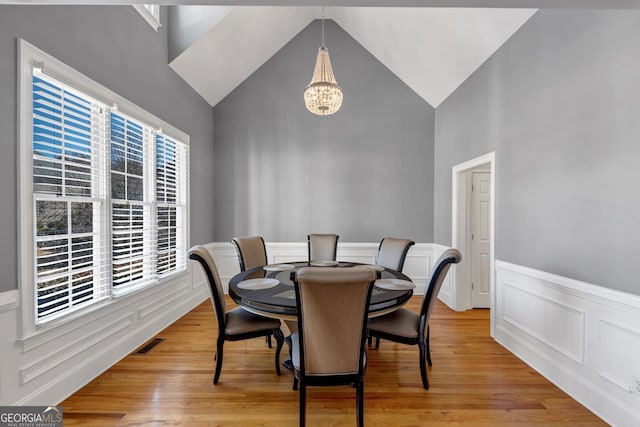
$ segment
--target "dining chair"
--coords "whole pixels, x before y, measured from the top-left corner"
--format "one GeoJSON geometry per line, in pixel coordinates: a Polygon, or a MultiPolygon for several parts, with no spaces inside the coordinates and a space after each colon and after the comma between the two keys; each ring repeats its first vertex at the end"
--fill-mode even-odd
{"type": "Polygon", "coordinates": [[[229,241],[235,246],[238,257],[241,272],[250,269],[261,266],[267,265],[267,254],[264,239],[260,236],[255,236],[251,237],[234,237],[229,241]]]}
{"type": "Polygon", "coordinates": [[[217,320],[218,328],[217,349],[215,358],[216,366],[213,383],[217,384],[221,373],[223,358],[223,349],[225,341],[235,341],[265,336],[270,338],[273,334],[276,340],[275,366],[277,375],[280,375],[280,366],[279,359],[284,340],[284,336],[280,328],[280,320],[257,315],[249,312],[240,307],[227,311],[222,285],[216,265],[210,253],[204,246],[195,245],[188,252],[189,258],[200,263],[209,283],[209,294],[217,320]]]}
{"type": "Polygon", "coordinates": [[[300,426],[304,426],[306,421],[306,387],[313,386],[354,385],[356,389],[356,403],[357,425],[363,427],[364,405],[364,385],[366,322],[372,289],[377,273],[371,269],[346,268],[330,269],[319,267],[306,267],[295,273],[294,284],[298,314],[298,331],[292,335],[292,357],[294,368],[294,390],[300,387],[300,426]]]}
{"type": "Polygon", "coordinates": [[[336,260],[337,246],[339,235],[333,234],[308,234],[308,260],[309,262],[321,260],[334,261],[336,260]]]}
{"type": "Polygon", "coordinates": [[[369,319],[368,326],[368,337],[376,337],[376,349],[379,348],[380,338],[403,344],[419,346],[419,358],[421,376],[424,389],[429,389],[425,358],[430,366],[432,365],[430,354],[429,335],[429,320],[442,284],[451,265],[459,263],[462,257],[458,249],[449,248],[440,257],[433,268],[419,314],[403,308],[398,309],[387,315],[369,319]]]}
{"type": "MultiPolygon", "coordinates": [[[[230,241],[235,247],[239,262],[240,272],[257,267],[267,265],[267,255],[264,240],[261,236],[254,236],[252,237],[233,237],[230,241]]],[[[271,336],[267,336],[266,341],[269,348],[272,348],[271,336]]]]}
{"type": "Polygon", "coordinates": [[[401,239],[390,237],[384,237],[380,243],[377,254],[375,263],[380,266],[401,272],[403,268],[406,256],[411,246],[415,245],[414,241],[407,239],[401,239]]]}

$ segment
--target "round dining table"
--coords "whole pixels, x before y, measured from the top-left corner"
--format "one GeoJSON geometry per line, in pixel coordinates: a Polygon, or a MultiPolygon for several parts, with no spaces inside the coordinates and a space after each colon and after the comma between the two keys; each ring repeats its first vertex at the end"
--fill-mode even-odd
{"type": "MultiPolygon", "coordinates": [[[[311,266],[322,265],[326,268],[343,268],[368,264],[362,264],[350,262],[309,262],[305,261],[256,267],[243,271],[231,278],[229,282],[229,295],[238,305],[250,312],[268,317],[285,320],[289,324],[297,319],[297,309],[293,279],[295,272],[302,268],[311,266]]],[[[409,300],[413,293],[414,286],[409,277],[397,271],[377,266],[370,266],[378,271],[378,279],[372,291],[368,316],[374,317],[386,314],[399,308],[409,300]]]]}

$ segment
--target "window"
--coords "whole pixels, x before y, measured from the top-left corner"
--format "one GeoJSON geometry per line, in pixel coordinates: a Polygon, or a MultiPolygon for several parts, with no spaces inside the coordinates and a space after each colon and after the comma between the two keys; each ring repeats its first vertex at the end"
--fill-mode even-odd
{"type": "Polygon", "coordinates": [[[156,200],[157,230],[158,234],[157,243],[157,274],[161,276],[184,266],[185,259],[179,255],[184,254],[187,249],[184,245],[185,239],[184,225],[186,221],[185,215],[186,195],[186,181],[179,178],[187,174],[183,169],[187,163],[187,152],[184,145],[178,143],[165,135],[156,134],[156,200]]]}
{"type": "Polygon", "coordinates": [[[138,5],[132,5],[135,9],[149,24],[156,32],[158,29],[161,26],[160,21],[160,6],[157,4],[140,4],[138,5]]]}
{"type": "Polygon", "coordinates": [[[32,140],[33,148],[33,186],[34,214],[36,225],[35,236],[36,294],[37,319],[44,319],[56,313],[70,310],[101,299],[107,295],[104,280],[94,266],[94,260],[101,258],[98,231],[101,218],[99,206],[105,199],[103,192],[99,187],[100,163],[98,152],[103,151],[105,127],[100,125],[100,116],[103,106],[51,79],[34,69],[32,92],[33,106],[32,140]]]}
{"type": "Polygon", "coordinates": [[[22,41],[21,52],[47,61],[22,61],[21,79],[28,75],[31,84],[21,83],[23,136],[21,140],[21,246],[32,248],[21,252],[21,263],[33,266],[31,277],[26,267],[21,274],[23,289],[33,283],[33,325],[41,324],[143,286],[157,283],[169,275],[186,270],[186,256],[188,221],[188,136],[147,113],[27,44],[22,41]],[[116,100],[127,112],[108,106],[116,100]]]}

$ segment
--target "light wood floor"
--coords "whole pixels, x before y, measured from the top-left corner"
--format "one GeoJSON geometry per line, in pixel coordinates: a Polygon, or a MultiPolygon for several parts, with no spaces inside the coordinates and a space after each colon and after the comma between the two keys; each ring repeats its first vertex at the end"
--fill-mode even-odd
{"type": "MultiPolygon", "coordinates": [[[[225,343],[224,363],[219,385],[213,385],[216,326],[211,304],[206,301],[158,335],[163,341],[146,355],[129,355],[62,403],[65,426],[109,426],[113,425],[142,426],[268,426],[277,427],[298,426],[298,393],[291,390],[292,374],[285,370],[278,378],[273,367],[273,349],[269,350],[263,338],[225,343]]],[[[479,310],[457,313],[438,303],[431,321],[433,367],[429,368],[430,389],[426,391],[421,387],[417,346],[405,346],[383,341],[380,350],[368,349],[368,365],[365,381],[365,426],[370,427],[415,426],[598,426],[607,425],[489,337],[489,310],[479,310]]],[[[355,426],[355,390],[350,387],[309,388],[307,410],[308,426],[355,426]]],[[[414,297],[406,307],[418,311],[420,297],[414,297]]]]}

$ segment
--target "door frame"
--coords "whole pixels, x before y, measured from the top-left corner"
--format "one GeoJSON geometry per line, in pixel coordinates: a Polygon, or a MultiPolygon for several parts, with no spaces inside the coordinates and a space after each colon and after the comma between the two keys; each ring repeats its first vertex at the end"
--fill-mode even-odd
{"type": "Polygon", "coordinates": [[[469,255],[470,247],[467,237],[469,233],[468,212],[470,208],[469,197],[470,190],[467,178],[467,172],[480,166],[487,165],[491,174],[490,183],[491,190],[490,211],[490,279],[490,335],[494,337],[495,327],[494,310],[496,306],[495,277],[495,195],[496,169],[495,151],[486,154],[459,164],[452,167],[452,245],[460,250],[463,256],[463,261],[456,265],[453,290],[453,308],[458,311],[471,310],[470,263],[464,261],[469,255]]]}

